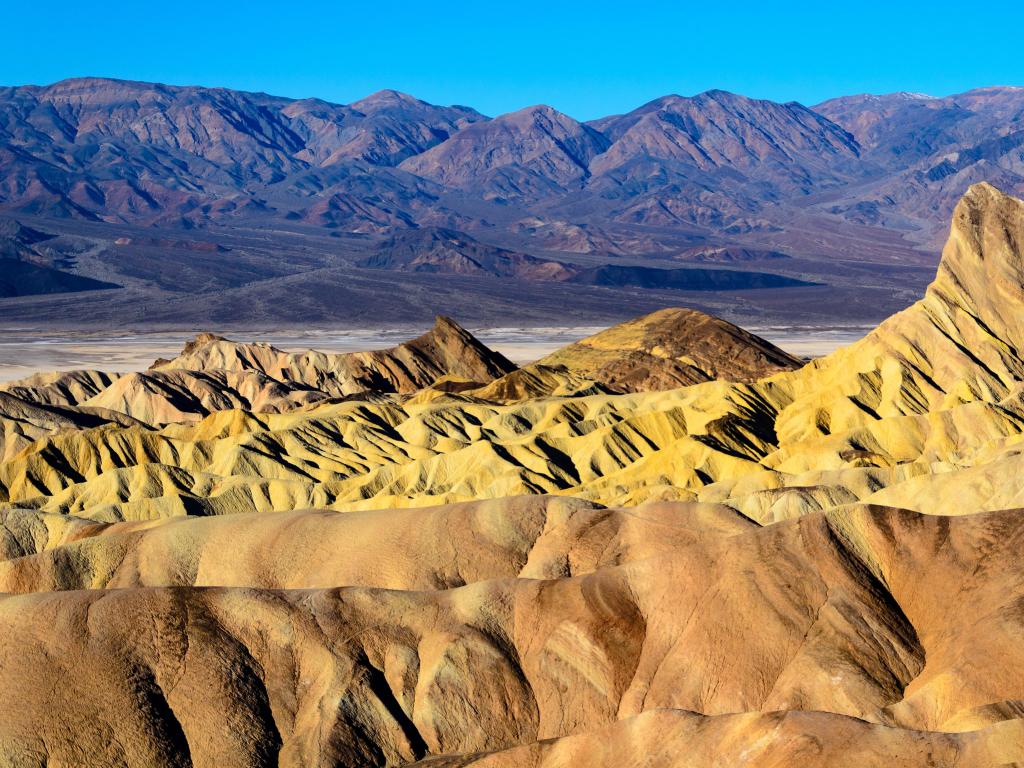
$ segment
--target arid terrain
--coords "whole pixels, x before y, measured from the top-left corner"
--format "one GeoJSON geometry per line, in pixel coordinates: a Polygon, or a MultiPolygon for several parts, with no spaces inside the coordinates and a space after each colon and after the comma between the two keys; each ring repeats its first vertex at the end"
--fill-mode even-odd
{"type": "Polygon", "coordinates": [[[230,90],[79,77],[49,85],[0,87],[0,327],[103,330],[406,327],[446,312],[471,325],[605,325],[668,306],[690,306],[743,325],[874,324],[913,302],[929,282],[952,207],[971,183],[988,180],[1010,194],[1024,194],[1024,88],[993,87],[940,98],[905,93],[841,97],[810,107],[713,90],[690,97],[669,94],[622,114],[582,122],[542,104],[490,118],[466,106],[440,106],[388,89],[346,105],[230,90]]]}
{"type": "MultiPolygon", "coordinates": [[[[940,263],[922,296],[852,344],[809,362],[731,323],[689,308],[662,309],[593,333],[520,366],[444,315],[425,333],[374,351],[301,352],[204,333],[143,370],[45,372],[0,385],[0,763],[15,766],[711,766],[974,767],[1024,765],[1024,482],[1024,202],[978,183],[956,203],[940,263]]],[[[528,174],[493,173],[466,160],[448,140],[403,156],[400,164],[457,186],[485,170],[490,189],[551,191],[528,174]]],[[[595,164],[646,118],[576,127],[547,116],[595,164]]],[[[863,136],[876,137],[875,118],[849,118],[840,103],[828,108],[863,136]]],[[[471,139],[494,125],[461,111],[471,139]]],[[[830,130],[837,159],[854,150],[844,134],[830,130]]],[[[579,166],[554,165],[564,185],[578,178],[579,166]]]]}
{"type": "MultiPolygon", "coordinates": [[[[43,327],[35,329],[6,329],[0,337],[0,383],[58,369],[102,369],[115,372],[146,370],[157,357],[174,357],[188,338],[186,332],[142,330],[135,332],[74,331],[43,327]]],[[[418,335],[427,324],[386,328],[302,330],[298,329],[256,330],[245,328],[225,332],[232,340],[263,341],[285,350],[315,349],[327,352],[349,352],[386,347],[418,335]]],[[[603,330],[602,326],[573,326],[569,327],[497,327],[474,329],[473,334],[490,348],[500,352],[517,364],[528,364],[583,338],[603,330]]],[[[807,358],[822,356],[863,337],[874,326],[840,325],[836,326],[767,326],[751,330],[796,356],[807,358]]]]}

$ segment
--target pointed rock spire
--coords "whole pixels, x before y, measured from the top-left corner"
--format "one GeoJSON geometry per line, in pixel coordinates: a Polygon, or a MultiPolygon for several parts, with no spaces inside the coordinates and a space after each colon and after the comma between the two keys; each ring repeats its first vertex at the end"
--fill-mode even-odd
{"type": "Polygon", "coordinates": [[[949,238],[945,247],[935,281],[928,287],[927,300],[943,304],[947,312],[965,315],[979,323],[990,334],[1015,349],[1024,348],[1024,202],[1004,194],[987,182],[972,185],[955,208],[949,238]]]}

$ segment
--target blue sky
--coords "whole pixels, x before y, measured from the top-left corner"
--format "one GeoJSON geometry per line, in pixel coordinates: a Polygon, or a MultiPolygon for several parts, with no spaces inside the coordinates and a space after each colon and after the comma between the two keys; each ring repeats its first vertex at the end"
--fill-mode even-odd
{"type": "Polygon", "coordinates": [[[291,97],[315,96],[346,103],[381,88],[396,88],[432,102],[468,104],[490,115],[544,102],[583,120],[625,111],[666,93],[692,94],[716,87],[758,97],[812,104],[838,94],[908,90],[944,95],[988,84],[1024,85],[1024,1],[936,2],[782,3],[711,0],[701,3],[628,0],[485,2],[320,2],[316,0],[189,3],[9,0],[3,12],[4,39],[0,47],[0,84],[48,83],[70,76],[91,75],[258,90],[291,97]]]}

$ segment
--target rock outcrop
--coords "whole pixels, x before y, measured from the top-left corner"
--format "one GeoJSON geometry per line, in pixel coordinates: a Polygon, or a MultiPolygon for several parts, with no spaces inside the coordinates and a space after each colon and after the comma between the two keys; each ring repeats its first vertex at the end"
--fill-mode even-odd
{"type": "MultiPolygon", "coordinates": [[[[522,370],[538,373],[546,369],[562,369],[572,377],[593,382],[608,392],[634,392],[666,390],[713,380],[752,382],[778,372],[797,369],[804,363],[770,343],[730,323],[695,310],[672,308],[659,311],[613,327],[556,351],[522,370]]],[[[497,380],[482,393],[500,388],[503,380],[497,380]]],[[[522,377],[521,371],[507,376],[522,377]]]]}
{"type": "Polygon", "coordinates": [[[238,344],[210,334],[201,335],[187,346],[181,356],[169,361],[157,361],[151,370],[157,372],[176,370],[207,371],[255,371],[281,382],[299,382],[334,395],[345,395],[363,391],[408,393],[423,388],[443,375],[454,375],[481,382],[488,381],[512,370],[515,366],[502,356],[486,347],[450,318],[438,316],[432,329],[420,337],[386,350],[337,354],[313,353],[290,354],[261,343],[238,344]]]}

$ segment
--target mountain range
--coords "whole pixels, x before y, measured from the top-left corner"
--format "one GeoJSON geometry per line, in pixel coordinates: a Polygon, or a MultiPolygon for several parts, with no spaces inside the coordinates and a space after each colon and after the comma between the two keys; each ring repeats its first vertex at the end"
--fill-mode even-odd
{"type": "MultiPolygon", "coordinates": [[[[130,305],[130,315],[167,323],[217,319],[203,293],[217,290],[242,323],[252,320],[247,308],[258,304],[270,319],[295,319],[302,314],[290,302],[301,295],[306,320],[352,321],[366,311],[375,269],[398,272],[384,301],[407,305],[424,284],[408,272],[457,275],[456,290],[472,319],[485,319],[528,294],[564,308],[565,290],[549,285],[581,270],[626,266],[680,271],[689,268],[687,253],[725,251],[752,255],[723,268],[743,273],[750,264],[789,279],[788,286],[820,284],[795,302],[799,314],[824,301],[842,307],[874,303],[876,316],[903,305],[926,282],[952,206],[970,183],[986,179],[1010,193],[1024,193],[1024,87],[985,88],[941,99],[906,93],[838,98],[809,108],[711,90],[693,97],[663,96],[628,113],[582,122],[543,104],[492,118],[464,106],[439,107],[395,91],[382,91],[349,105],[206,88],[84,78],[43,86],[0,87],[0,217],[48,235],[49,245],[20,246],[0,230],[4,253],[19,251],[14,259],[79,277],[7,294],[109,288],[90,297],[88,314],[72,308],[67,319],[79,321],[130,305]],[[326,284],[358,292],[347,301],[328,303],[321,290],[326,284]],[[790,256],[785,260],[760,260],[762,252],[790,256]],[[436,248],[438,231],[449,245],[436,248]],[[420,256],[421,240],[432,255],[420,256]]],[[[764,280],[704,281],[665,272],[629,284],[668,293],[642,295],[636,308],[664,306],[681,286],[698,302],[743,304],[722,290],[746,290],[764,280]]],[[[577,290],[568,306],[578,316],[606,316],[616,293],[616,290],[577,290]]],[[[30,322],[45,322],[60,299],[8,303],[30,322]]],[[[774,298],[753,297],[756,310],[771,316],[774,298]]]]}

